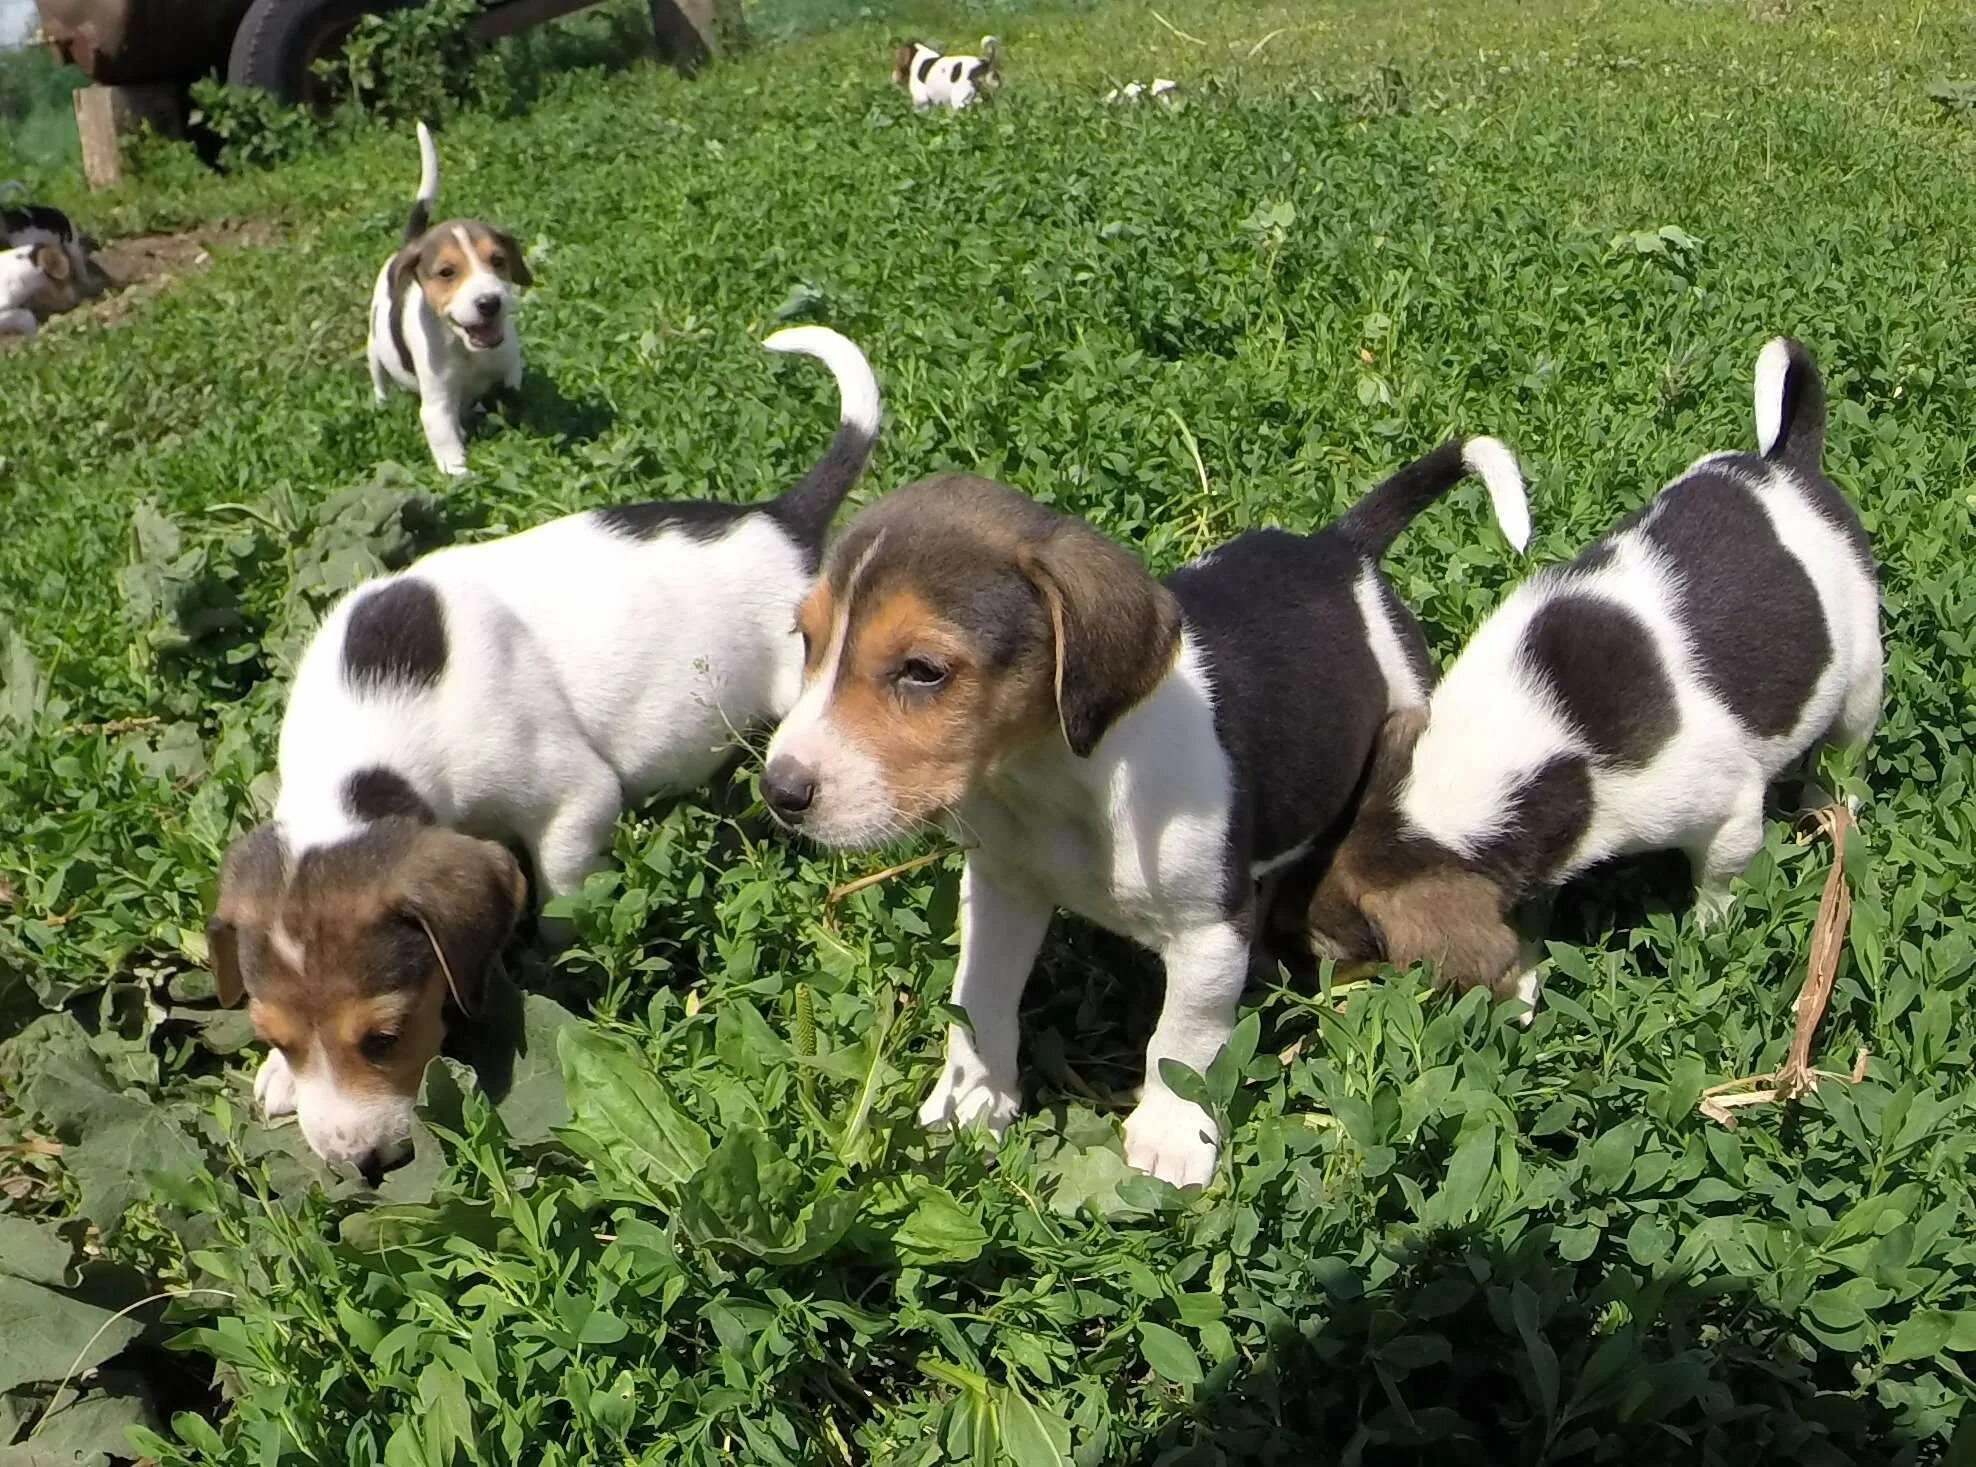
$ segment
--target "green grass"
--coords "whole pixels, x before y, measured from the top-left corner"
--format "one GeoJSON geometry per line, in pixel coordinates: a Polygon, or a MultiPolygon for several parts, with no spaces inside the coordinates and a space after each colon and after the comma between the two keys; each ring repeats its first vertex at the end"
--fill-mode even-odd
{"type": "MultiPolygon", "coordinates": [[[[176,162],[112,196],[60,195],[96,234],[261,218],[279,242],[230,249],[111,328],[72,319],[0,362],[0,1024],[0,1444],[40,1428],[33,1448],[119,1446],[131,1421],[158,1463],[1159,1462],[1966,1462],[1976,1443],[1970,887],[1976,578],[1971,577],[1976,131],[1928,98],[1932,82],[1976,73],[1976,32],[1955,5],[1800,3],[1769,24],[1738,3],[1281,3],[1116,4],[888,11],[836,30],[794,0],[755,16],[790,42],[689,83],[655,69],[569,75],[517,117],[460,116],[444,133],[445,205],[505,221],[532,249],[527,404],[475,433],[464,487],[432,474],[409,402],[373,413],[362,366],[363,302],[416,174],[402,131],[360,133],[277,172],[207,178],[176,162]],[[1560,906],[1546,1007],[1529,1031],[1395,974],[1341,996],[1261,989],[1208,1085],[1231,1136],[1220,1179],[1194,1198],[1123,1173],[1116,1134],[1159,980],[1127,945],[1066,921],[1047,947],[1023,1031],[1031,1112],[991,1160],[973,1140],[930,1146],[915,1130],[953,968],[954,857],[827,903],[829,889],[892,858],[826,859],[772,835],[747,800],[692,799],[627,818],[565,958],[518,957],[528,1043],[497,1106],[448,1066],[433,1072],[418,1160],[370,1198],[250,1116],[245,1021],[213,1007],[201,930],[224,843],[266,809],[285,673],[331,596],[424,547],[633,497],[771,495],[819,451],[835,410],[817,369],[768,359],[756,338],[791,314],[835,324],[866,345],[887,391],[888,426],[862,499],[940,465],[982,469],[1090,518],[1164,569],[1247,524],[1321,524],[1381,473],[1453,430],[1505,436],[1530,474],[1537,563],[1569,554],[1701,451],[1748,444],[1753,355],[1783,329],[1817,353],[1834,399],[1826,467],[1857,501],[1885,570],[1889,682],[1884,725],[1864,764],[1849,951],[1814,1055],[1835,1071],[1870,1047],[1869,1078],[1725,1130],[1695,1112],[1702,1087],[1780,1060],[1828,855],[1774,824],[1726,925],[1697,933],[1677,860],[1588,881],[1560,906]],[[917,119],[884,84],[887,42],[903,30],[1004,39],[1009,84],[992,110],[917,119]],[[1105,87],[1160,72],[1190,85],[1182,111],[1100,109],[1105,87]]],[[[1390,566],[1445,657],[1522,572],[1468,487],[1409,531],[1390,566]]]]}

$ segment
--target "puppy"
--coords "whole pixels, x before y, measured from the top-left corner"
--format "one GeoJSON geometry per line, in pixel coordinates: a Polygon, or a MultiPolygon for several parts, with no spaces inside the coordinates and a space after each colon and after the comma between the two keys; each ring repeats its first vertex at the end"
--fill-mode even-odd
{"type": "Polygon", "coordinates": [[[14,335],[31,338],[38,333],[40,319],[72,308],[78,301],[70,255],[58,245],[42,241],[0,251],[0,335],[14,335]]]}
{"type": "Polygon", "coordinates": [[[1733,878],[1761,845],[1765,786],[1825,743],[1862,744],[1876,725],[1883,686],[1877,576],[1867,536],[1841,492],[1820,473],[1825,395],[1814,361],[1798,343],[1781,337],[1764,347],[1755,369],[1759,452],[1707,455],[1576,560],[1534,575],[1485,621],[1423,709],[1404,710],[1387,723],[1361,810],[1310,901],[1312,945],[1339,959],[1385,958],[1399,968],[1432,959],[1440,980],[1536,1000],[1534,953],[1519,944],[1511,909],[1607,858],[1669,848],[1689,855],[1703,921],[1725,911],[1733,878]]]}
{"type": "Polygon", "coordinates": [[[907,89],[916,110],[938,105],[959,111],[999,85],[999,42],[991,35],[983,38],[980,56],[944,55],[934,48],[918,41],[905,41],[895,49],[892,82],[907,89]]]}
{"type": "Polygon", "coordinates": [[[1218,1138],[1209,1115],[1168,1088],[1159,1065],[1170,1058],[1204,1072],[1229,1035],[1257,931],[1257,883],[1321,841],[1349,809],[1383,719],[1424,700],[1430,671],[1423,637],[1376,564],[1409,520],[1473,468],[1485,476],[1503,531],[1520,546],[1529,534],[1515,460],[1493,439],[1448,443],[1380,485],[1334,525],[1310,537],[1269,528],[1244,534],[1157,582],[1132,555],[1080,521],[986,479],[950,474],[904,487],[863,512],[836,542],[800,614],[808,681],[769,747],[763,794],[781,820],[831,847],[876,847],[927,821],[942,821],[968,847],[961,889],[961,950],[954,999],[970,1023],[949,1029],[945,1064],[920,1114],[929,1128],[982,1120],[999,1134],[1017,1112],[1017,1007],[1054,909],[1061,906],[1159,951],[1167,973],[1166,998],[1148,1048],[1144,1096],[1124,1126],[1127,1161],[1181,1186],[1212,1177],[1218,1138]]]}
{"type": "Polygon", "coordinates": [[[223,1004],[248,994],[256,1032],[274,1047],[254,1081],[265,1114],[295,1113],[317,1154],[373,1176],[404,1151],[420,1077],[441,1043],[448,1006],[470,1015],[525,896],[522,869],[503,841],[519,846],[548,898],[571,892],[598,866],[626,800],[705,783],[732,752],[737,732],[780,715],[797,697],[804,661],[794,615],[815,574],[826,524],[867,463],[880,418],[878,387],[859,349],[834,332],[812,326],[777,332],[765,345],[822,359],[838,381],[842,419],[826,453],[797,484],[767,504],[656,503],[591,510],[492,542],[443,549],[354,591],[330,611],[299,665],[282,726],[274,817],[233,844],[224,861],[207,938],[223,1004]]]}
{"type": "Polygon", "coordinates": [[[1176,102],[1179,90],[1177,82],[1164,78],[1155,78],[1150,85],[1134,81],[1122,87],[1109,90],[1103,100],[1110,105],[1135,103],[1149,96],[1155,100],[1170,106],[1176,102]]]}
{"type": "Polygon", "coordinates": [[[515,288],[531,286],[534,279],[513,236],[475,219],[454,219],[427,227],[438,186],[438,156],[429,131],[423,122],[416,127],[422,163],[419,190],[407,219],[401,248],[385,263],[376,280],[371,306],[368,358],[376,402],[385,403],[392,383],[419,393],[421,423],[436,464],[444,474],[459,476],[467,472],[461,425],[465,409],[498,386],[516,390],[523,379],[522,353],[513,317],[515,288]]]}
{"type": "Polygon", "coordinates": [[[24,246],[49,245],[61,251],[67,259],[67,273],[63,278],[73,283],[78,293],[100,289],[100,273],[90,255],[91,243],[64,212],[51,206],[30,203],[0,207],[0,249],[11,250],[24,246]]]}

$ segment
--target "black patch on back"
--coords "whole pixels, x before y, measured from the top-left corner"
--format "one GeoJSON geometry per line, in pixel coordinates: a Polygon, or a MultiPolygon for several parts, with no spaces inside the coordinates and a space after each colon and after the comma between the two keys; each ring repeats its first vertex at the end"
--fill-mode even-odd
{"type": "Polygon", "coordinates": [[[28,204],[0,208],[0,239],[11,249],[18,237],[30,231],[46,233],[65,245],[77,242],[78,236],[75,225],[65,213],[51,206],[28,204]]]}
{"type": "Polygon", "coordinates": [[[915,79],[922,84],[926,82],[931,70],[941,59],[939,55],[934,54],[925,57],[918,63],[915,74],[915,79]]]}
{"type": "Polygon", "coordinates": [[[1603,764],[1642,768],[1675,736],[1680,722],[1675,690],[1646,624],[1616,601],[1593,595],[1564,595],[1548,601],[1529,622],[1518,654],[1523,674],[1546,691],[1603,764]]]}
{"type": "Polygon", "coordinates": [[[1615,554],[1613,543],[1609,537],[1589,546],[1563,568],[1568,571],[1589,573],[1603,569],[1611,563],[1615,554]]]}
{"type": "Polygon", "coordinates": [[[957,61],[953,63],[949,81],[959,83],[964,77],[966,68],[964,63],[957,61]]]}
{"type": "Polygon", "coordinates": [[[352,685],[383,684],[429,688],[437,684],[447,665],[448,648],[441,597],[427,582],[407,576],[361,596],[347,621],[343,651],[345,677],[352,685]]]}
{"type": "Polygon", "coordinates": [[[386,766],[371,766],[350,775],[345,781],[342,793],[343,804],[354,819],[373,821],[395,816],[413,819],[423,824],[433,823],[435,816],[431,808],[403,776],[386,766]]]}
{"type": "Polygon", "coordinates": [[[651,540],[667,533],[678,533],[702,544],[718,541],[746,516],[761,512],[765,507],[708,501],[665,501],[606,507],[594,511],[595,520],[608,531],[631,539],[651,540]]]}
{"type": "MultiPolygon", "coordinates": [[[[1354,807],[1389,696],[1352,588],[1368,564],[1348,538],[1329,531],[1306,537],[1273,528],[1247,532],[1164,579],[1182,606],[1185,629],[1206,653],[1218,736],[1230,759],[1234,784],[1229,831],[1227,903],[1232,913],[1247,908],[1252,887],[1251,868],[1305,844],[1330,839],[1354,807]]],[[[1411,617],[1393,627],[1416,666],[1428,667],[1426,647],[1411,617]]]]}
{"type": "Polygon", "coordinates": [[[1582,838],[1594,812],[1593,784],[1588,760],[1578,755],[1559,755],[1545,762],[1521,783],[1510,798],[1508,816],[1498,834],[1473,855],[1466,864],[1496,880],[1514,901],[1549,882],[1582,838]]]}
{"type": "MultiPolygon", "coordinates": [[[[1700,466],[1664,490],[1639,533],[1666,557],[1681,580],[1672,604],[1693,645],[1700,673],[1714,695],[1754,734],[1775,738],[1790,733],[1833,652],[1817,592],[1805,568],[1782,543],[1763,507],[1738,470],[1739,460],[1725,460],[1700,466]]],[[[1769,468],[1753,458],[1749,464],[1767,474],[1769,468]]]]}

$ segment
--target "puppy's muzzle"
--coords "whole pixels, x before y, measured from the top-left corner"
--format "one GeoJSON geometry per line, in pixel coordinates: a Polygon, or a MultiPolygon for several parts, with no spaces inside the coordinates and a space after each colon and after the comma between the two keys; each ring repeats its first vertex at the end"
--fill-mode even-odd
{"type": "Polygon", "coordinates": [[[489,294],[475,299],[478,320],[464,324],[461,328],[470,346],[477,350],[489,350],[499,346],[504,339],[503,300],[499,294],[489,294]]]}
{"type": "Polygon", "coordinates": [[[801,824],[804,814],[813,805],[817,790],[817,783],[814,771],[792,758],[784,756],[771,760],[765,769],[762,780],[763,796],[774,815],[784,823],[793,827],[801,824]]]}

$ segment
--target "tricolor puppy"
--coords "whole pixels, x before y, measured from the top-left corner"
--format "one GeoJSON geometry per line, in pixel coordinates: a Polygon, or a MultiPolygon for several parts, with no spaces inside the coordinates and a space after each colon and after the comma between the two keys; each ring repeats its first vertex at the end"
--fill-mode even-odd
{"type": "Polygon", "coordinates": [[[895,49],[892,82],[907,89],[916,110],[938,105],[960,111],[999,84],[999,43],[994,36],[985,36],[979,56],[946,55],[919,41],[905,41],[895,49]]]}
{"type": "Polygon", "coordinates": [[[453,219],[428,226],[438,186],[438,156],[429,131],[423,122],[416,126],[422,163],[419,191],[407,219],[402,246],[379,271],[371,302],[368,358],[376,402],[383,404],[393,383],[419,393],[421,423],[437,467],[449,476],[467,473],[461,421],[467,408],[498,386],[517,389],[523,378],[522,355],[514,318],[514,290],[534,282],[514,237],[479,220],[453,219]]]}
{"type": "Polygon", "coordinates": [[[795,610],[811,585],[826,524],[866,464],[879,424],[879,389],[861,352],[837,333],[810,326],[772,335],[768,349],[819,357],[835,374],[842,419],[826,453],[797,484],[767,504],[655,503],[586,511],[495,541],[444,549],[353,592],[331,610],[299,665],[282,726],[274,816],[228,850],[208,935],[222,1003],[247,994],[256,1031],[274,1047],[254,1081],[266,1114],[296,1112],[309,1145],[323,1158],[374,1174],[404,1151],[420,1076],[439,1047],[448,1006],[470,1015],[525,896],[522,870],[504,841],[522,848],[547,898],[573,891],[600,862],[626,800],[704,784],[731,753],[737,733],[775,718],[796,700],[804,668],[795,610]]]}
{"type": "Polygon", "coordinates": [[[1709,454],[1572,562],[1537,573],[1485,621],[1423,710],[1405,710],[1388,722],[1360,811],[1313,897],[1309,917],[1315,946],[1340,959],[1433,960],[1442,981],[1536,999],[1535,968],[1511,924],[1512,909],[1608,857],[1673,848],[1688,854],[1704,921],[1727,907],[1731,881],[1760,846],[1766,786],[1826,743],[1861,744],[1876,726],[1882,686],[1878,583],[1868,539],[1845,497],[1820,471],[1825,395],[1813,360],[1797,342],[1779,338],[1762,349],[1755,376],[1759,453],[1709,454]]]}
{"type": "Polygon", "coordinates": [[[927,821],[942,821],[968,849],[961,889],[961,950],[954,999],[970,1022],[951,1029],[943,1069],[920,1114],[930,1128],[981,1120],[999,1132],[1018,1111],[1017,1007],[1054,909],[1062,907],[1158,950],[1166,968],[1166,998],[1147,1051],[1146,1090],[1124,1129],[1130,1164],[1183,1186],[1211,1178],[1218,1139],[1209,1116],[1171,1091],[1159,1070],[1168,1058],[1205,1071],[1229,1035],[1257,930],[1257,882],[1310,850],[1349,810],[1383,719],[1424,699],[1429,669],[1424,639],[1376,565],[1408,521],[1473,468],[1484,475],[1503,531],[1520,546],[1529,532],[1520,478],[1507,449],[1481,438],[1447,444],[1381,484],[1331,527],[1309,537],[1270,528],[1245,534],[1157,582],[1132,555],[1084,523],[986,479],[951,474],[904,487],[863,512],[839,538],[799,616],[809,667],[803,695],[770,744],[763,794],[783,821],[831,847],[876,847],[927,821]]]}
{"type": "Polygon", "coordinates": [[[73,307],[78,299],[70,256],[58,245],[44,242],[0,250],[0,335],[35,336],[41,319],[73,307]]]}

